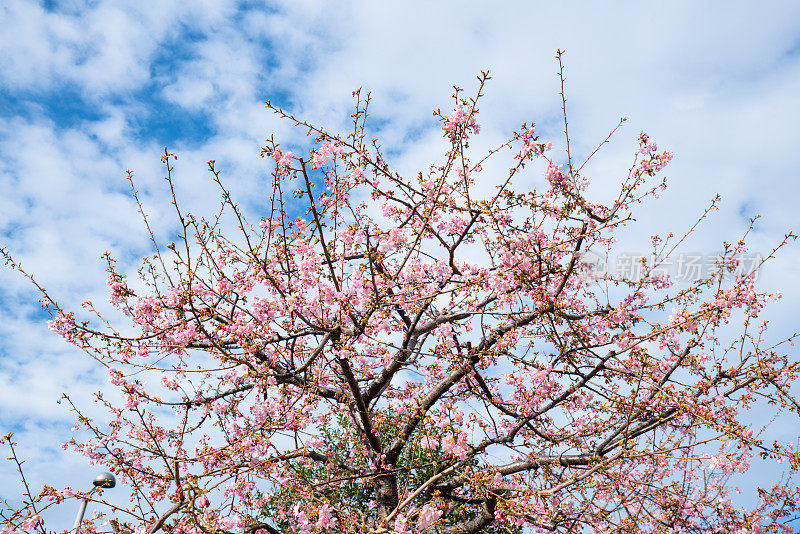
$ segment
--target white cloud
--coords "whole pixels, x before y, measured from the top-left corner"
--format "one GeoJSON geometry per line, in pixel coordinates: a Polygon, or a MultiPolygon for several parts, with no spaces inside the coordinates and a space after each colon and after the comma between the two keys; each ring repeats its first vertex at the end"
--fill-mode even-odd
{"type": "MultiPolygon", "coordinates": [[[[347,127],[353,89],[373,90],[372,113],[385,147],[397,149],[391,157],[406,174],[425,169],[437,155],[442,133],[430,130],[432,109],[449,110],[454,83],[472,95],[479,70],[489,68],[492,74],[479,117],[484,132],[477,144],[500,138],[524,121],[536,121],[539,131],[563,148],[554,50],[564,48],[570,131],[577,157],[588,155],[624,114],[630,120],[586,169],[597,195],[604,195],[627,170],[640,129],[677,155],[667,172],[672,188],[640,212],[629,246],[644,245],[651,230],[682,230],[718,191],[727,202],[686,246],[699,251],[716,250],[720,241],[738,236],[751,212],[765,215],[753,237],[753,251],[767,252],[797,220],[798,124],[800,5],[790,2],[728,2],[723,9],[689,1],[660,6],[635,2],[572,5],[506,2],[487,10],[485,2],[348,2],[332,6],[317,1],[286,1],[269,11],[236,11],[233,2],[184,3],[156,1],[80,3],[51,12],[32,2],[11,0],[0,8],[0,87],[37,114],[6,118],[0,126],[0,227],[9,233],[2,239],[36,276],[73,308],[89,296],[102,301],[105,290],[100,254],[108,248],[121,256],[123,267],[133,272],[135,257],[147,252],[146,237],[123,180],[123,168],[134,168],[145,205],[160,239],[167,240],[174,225],[158,159],[164,141],[147,136],[149,105],[136,100],[136,92],[152,85],[154,97],[208,119],[216,134],[207,140],[178,135],[176,176],[180,193],[192,211],[210,212],[218,201],[204,170],[206,160],[216,159],[237,196],[255,208],[264,192],[265,162],[258,157],[258,146],[271,131],[287,143],[306,143],[305,132],[292,130],[263,108],[263,99],[285,100],[297,115],[335,130],[347,127]],[[63,125],[44,101],[68,87],[101,116],[63,125]]],[[[82,480],[83,460],[55,455],[50,448],[65,439],[67,416],[46,406],[64,388],[93,390],[103,387],[104,374],[47,332],[26,302],[36,298],[24,280],[0,270],[2,303],[0,401],[4,422],[30,419],[18,432],[36,466],[34,480],[55,483],[52,474],[62,463],[74,488],[82,480]]],[[[787,332],[798,312],[800,251],[790,246],[763,274],[764,287],[780,287],[787,297],[772,316],[776,333],[787,332]]],[[[0,470],[0,487],[14,476],[0,470]]]]}

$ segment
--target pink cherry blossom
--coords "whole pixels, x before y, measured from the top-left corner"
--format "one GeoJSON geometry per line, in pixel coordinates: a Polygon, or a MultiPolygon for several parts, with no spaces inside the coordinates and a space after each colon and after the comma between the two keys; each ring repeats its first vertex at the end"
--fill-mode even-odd
{"type": "Polygon", "coordinates": [[[438,518],[442,516],[443,512],[431,504],[425,504],[422,508],[416,522],[416,527],[421,530],[423,530],[434,524],[438,518]]]}
{"type": "Polygon", "coordinates": [[[450,140],[455,141],[460,134],[464,140],[468,138],[468,133],[472,132],[476,134],[480,133],[480,127],[477,122],[475,116],[477,112],[474,106],[469,106],[459,103],[452,115],[446,118],[443,125],[443,130],[450,140]]]}
{"type": "MultiPolygon", "coordinates": [[[[222,191],[219,211],[191,215],[174,203],[179,242],[157,245],[157,254],[143,260],[135,284],[106,255],[112,317],[90,303],[71,313],[43,294],[51,329],[108,369],[111,390],[96,394],[96,409],[69,395],[62,399],[77,421],[66,446],[119,478],[117,490],[130,501],[85,520],[85,532],[106,531],[112,513],[130,523],[133,533],[162,529],[178,534],[207,532],[402,533],[515,531],[682,532],[790,532],[789,520],[800,512],[800,491],[791,478],[800,468],[792,437],[773,438],[751,414],[769,412],[792,429],[800,362],[790,347],[795,338],[775,339],[762,316],[778,295],[760,288],[755,275],[742,273],[736,262],[746,249],[745,239],[724,243],[712,271],[686,283],[659,274],[657,262],[670,262],[671,233],[643,240],[641,248],[655,251],[636,278],[620,273],[586,273],[589,254],[627,252],[626,225],[667,185],[659,174],[674,156],[642,132],[614,190],[592,193],[573,156],[547,154],[553,145],[525,123],[487,154],[472,146],[486,73],[471,100],[456,90],[456,109],[442,120],[446,152],[431,167],[399,172],[385,158],[381,142],[368,140],[366,100],[357,92],[352,127],[340,136],[297,120],[316,143],[308,157],[296,157],[270,138],[262,152],[277,162],[260,201],[238,204],[213,160],[207,165],[222,191]],[[734,483],[756,469],[780,474],[742,505],[734,483]]],[[[44,488],[8,512],[10,531],[41,529],[46,507],[87,496],[68,489],[44,488]]],[[[174,185],[171,151],[162,156],[169,185],[174,185]]],[[[10,434],[0,440],[24,469],[10,434]]],[[[97,490],[88,497],[99,502],[107,498],[97,490]]],[[[789,233],[768,261],[794,237],[789,233]]]]}

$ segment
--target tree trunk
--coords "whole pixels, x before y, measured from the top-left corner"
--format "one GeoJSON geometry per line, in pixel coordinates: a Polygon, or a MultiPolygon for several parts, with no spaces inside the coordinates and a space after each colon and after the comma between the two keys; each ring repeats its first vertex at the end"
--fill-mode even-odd
{"type": "Polygon", "coordinates": [[[378,518],[382,519],[388,516],[396,508],[399,503],[397,484],[397,478],[395,474],[380,474],[374,480],[375,495],[378,518]]]}

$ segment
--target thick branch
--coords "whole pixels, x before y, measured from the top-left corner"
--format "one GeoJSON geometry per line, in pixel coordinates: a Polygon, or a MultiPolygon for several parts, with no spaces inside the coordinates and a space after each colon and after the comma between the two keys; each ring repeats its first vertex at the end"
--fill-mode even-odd
{"type": "Polygon", "coordinates": [[[481,508],[477,517],[467,521],[445,527],[436,527],[426,530],[427,533],[434,534],[475,534],[480,532],[486,527],[490,525],[495,519],[496,498],[493,496],[483,501],[481,508]]]}
{"type": "Polygon", "coordinates": [[[475,347],[468,356],[468,361],[452,372],[428,393],[410,419],[402,428],[399,433],[386,452],[387,462],[394,463],[411,435],[422,420],[427,412],[445,393],[462,379],[475,364],[479,361],[481,356],[488,351],[507,333],[530,323],[540,315],[539,311],[526,315],[509,324],[503,325],[496,328],[475,347]]]}
{"type": "Polygon", "coordinates": [[[382,451],[382,445],[375,433],[371,422],[366,404],[354,375],[347,359],[339,357],[338,362],[352,394],[358,415],[358,419],[359,425],[364,434],[368,444],[374,452],[379,453],[382,451]]]}

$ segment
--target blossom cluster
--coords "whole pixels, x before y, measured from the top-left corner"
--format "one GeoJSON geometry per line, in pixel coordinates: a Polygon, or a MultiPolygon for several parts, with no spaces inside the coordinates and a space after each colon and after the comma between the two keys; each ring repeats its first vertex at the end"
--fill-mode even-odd
{"type": "Polygon", "coordinates": [[[470,131],[475,134],[480,134],[480,127],[475,117],[477,110],[474,105],[468,106],[459,102],[451,116],[446,117],[442,128],[446,135],[452,142],[459,138],[468,139],[470,131]]]}

